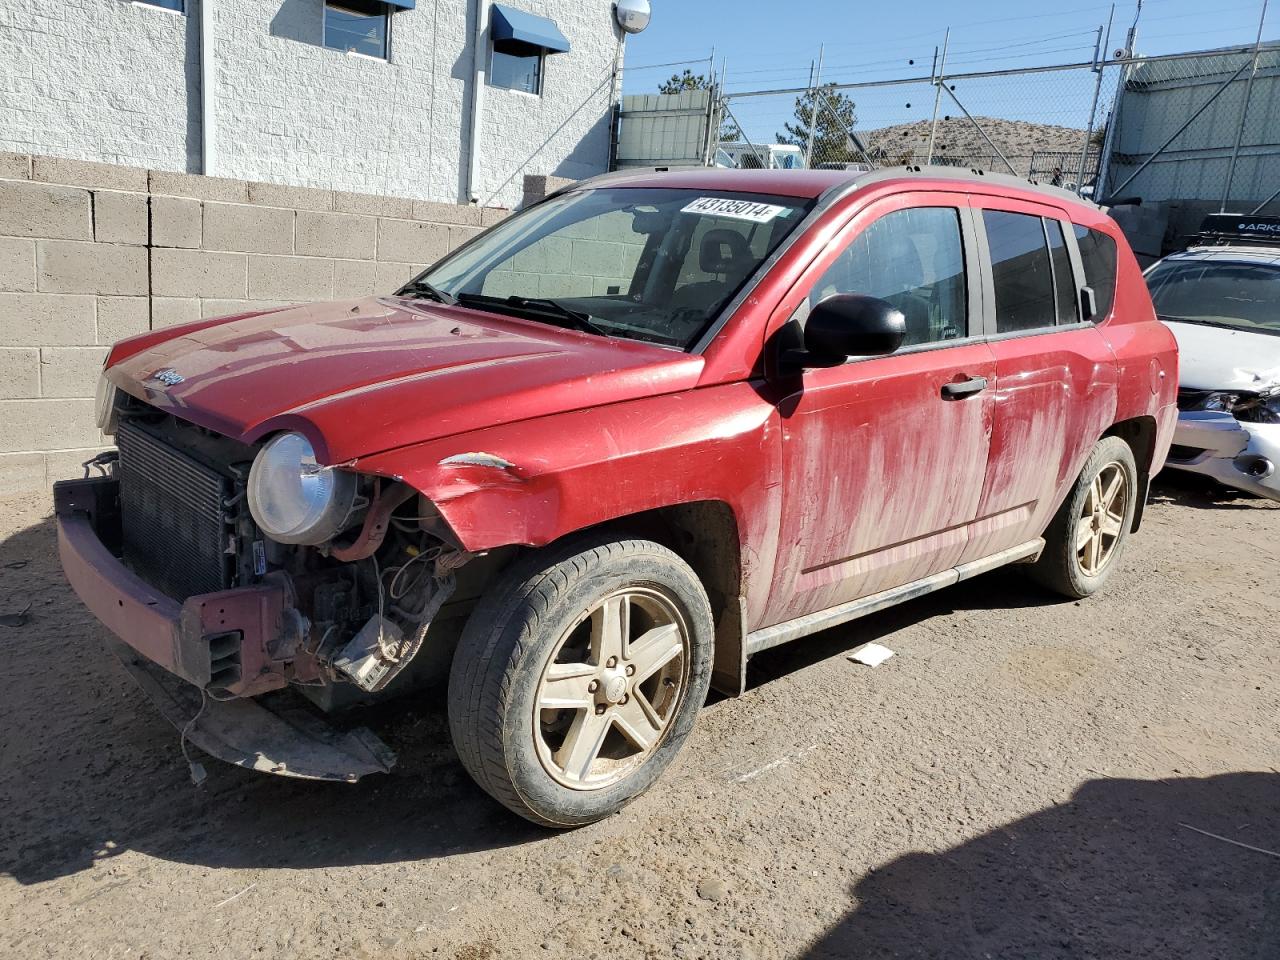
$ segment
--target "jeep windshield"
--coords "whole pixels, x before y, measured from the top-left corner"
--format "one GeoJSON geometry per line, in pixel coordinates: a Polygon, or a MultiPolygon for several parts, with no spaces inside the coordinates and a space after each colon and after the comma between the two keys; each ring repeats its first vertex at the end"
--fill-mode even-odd
{"type": "Polygon", "coordinates": [[[1146,278],[1157,314],[1162,320],[1191,323],[1276,335],[1280,335],[1280,266],[1264,263],[1168,260],[1154,268],[1146,278]]]}
{"type": "Polygon", "coordinates": [[[407,284],[400,293],[521,317],[595,334],[635,339],[689,350],[811,208],[813,201],[771,195],[709,190],[602,187],[560,195],[507,219],[407,284]]]}

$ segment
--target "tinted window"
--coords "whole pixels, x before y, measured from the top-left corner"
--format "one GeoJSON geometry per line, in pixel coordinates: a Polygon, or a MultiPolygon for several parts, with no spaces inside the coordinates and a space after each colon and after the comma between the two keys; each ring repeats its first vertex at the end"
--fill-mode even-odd
{"type": "Polygon", "coordinates": [[[991,256],[995,291],[996,325],[998,333],[1016,332],[1054,326],[1055,308],[1053,280],[1044,227],[1040,217],[988,210],[983,213],[991,256]]]}
{"type": "Polygon", "coordinates": [[[1166,260],[1151,271],[1147,278],[1156,312],[1161,319],[1192,322],[1264,333],[1280,334],[1280,267],[1272,264],[1213,261],[1166,260]]]}
{"type": "Polygon", "coordinates": [[[816,283],[810,297],[811,305],[836,293],[860,293],[884,299],[903,312],[908,327],[904,345],[942,341],[967,336],[966,286],[962,236],[958,212],[955,208],[933,207],[898,210],[875,221],[860,233],[816,283]]]}
{"type": "Polygon", "coordinates": [[[1077,290],[1068,252],[1062,223],[1055,219],[1045,219],[1044,223],[1048,235],[1054,278],[1057,309],[1056,314],[1058,324],[1069,324],[1078,322],[1079,318],[1077,290]]]}
{"type": "Polygon", "coordinates": [[[538,47],[511,40],[494,41],[489,83],[494,86],[536,94],[541,93],[541,79],[543,51],[538,47]]]}
{"type": "Polygon", "coordinates": [[[388,14],[386,4],[378,0],[327,0],[325,8],[325,46],[336,49],[383,59],[387,57],[388,14]]]}
{"type": "Polygon", "coordinates": [[[1098,320],[1110,314],[1114,299],[1117,265],[1117,253],[1115,241],[1107,234],[1078,225],[1073,226],[1083,264],[1086,284],[1093,289],[1098,309],[1098,320]]]}

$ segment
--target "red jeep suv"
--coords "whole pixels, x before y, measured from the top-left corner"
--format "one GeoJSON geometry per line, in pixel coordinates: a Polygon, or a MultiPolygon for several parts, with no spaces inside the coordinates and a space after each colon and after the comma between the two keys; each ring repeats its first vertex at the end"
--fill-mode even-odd
{"type": "Polygon", "coordinates": [[[1110,578],[1168,449],[1176,415],[1176,342],[1155,317],[1138,265],[1112,219],[1067,192],[998,176],[901,167],[879,171],[703,171],[615,175],[573,186],[489,229],[391,296],[233,316],[150,332],[115,345],[99,393],[100,424],[119,446],[100,476],[55,487],[62,565],[79,596],[116,637],[121,658],[193,744],[234,763],[291,776],[348,779],[390,767],[395,755],[365,728],[340,729],[297,695],[330,712],[448,678],[448,718],[460,760],[486,792],[540,824],[573,827],[607,816],[650,786],[686,740],[710,686],[737,696],[752,654],[1009,563],[1069,597],[1087,597],[1110,578]]]}

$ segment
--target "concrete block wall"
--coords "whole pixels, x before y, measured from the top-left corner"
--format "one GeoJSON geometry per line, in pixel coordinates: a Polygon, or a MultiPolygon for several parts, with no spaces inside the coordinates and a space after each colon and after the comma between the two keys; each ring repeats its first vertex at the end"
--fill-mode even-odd
{"type": "Polygon", "coordinates": [[[207,177],[40,156],[0,153],[0,496],[46,490],[57,479],[81,475],[80,465],[109,442],[96,428],[93,395],[109,345],[130,335],[202,318],[290,304],[389,293],[415,273],[507,214],[505,210],[207,177]]]}
{"type": "Polygon", "coordinates": [[[183,12],[122,0],[0,1],[0,149],[174,171],[201,172],[256,181],[420,198],[449,203],[477,199],[483,206],[512,206],[520,199],[520,180],[526,172],[586,177],[607,169],[615,61],[621,46],[610,0],[511,0],[514,6],[554,19],[571,43],[571,51],[547,56],[541,96],[485,86],[475,179],[468,194],[475,68],[489,56],[487,37],[476,47],[476,13],[491,6],[470,0],[432,0],[392,15],[388,60],[351,55],[324,45],[325,0],[211,0],[212,27],[205,43],[213,68],[208,117],[203,115],[200,66],[202,0],[185,0],[183,12]],[[217,144],[208,157],[201,152],[206,121],[217,144]]]}

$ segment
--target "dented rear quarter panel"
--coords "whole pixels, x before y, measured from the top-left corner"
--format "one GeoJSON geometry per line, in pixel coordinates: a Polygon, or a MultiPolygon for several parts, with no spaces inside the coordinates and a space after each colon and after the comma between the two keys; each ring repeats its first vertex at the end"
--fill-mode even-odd
{"type": "Polygon", "coordinates": [[[1179,356],[1177,342],[1171,331],[1158,320],[1140,266],[1115,222],[1099,212],[1097,224],[1086,224],[1109,233],[1117,241],[1118,259],[1116,298],[1112,313],[1098,328],[1115,357],[1117,388],[1116,422],[1149,416],[1157,424],[1148,476],[1153,476],[1163,468],[1173,436],[1178,416],[1176,401],[1179,378],[1179,356]]]}

